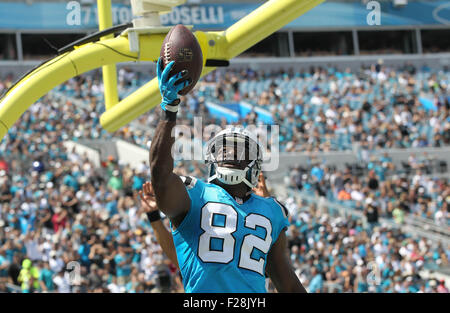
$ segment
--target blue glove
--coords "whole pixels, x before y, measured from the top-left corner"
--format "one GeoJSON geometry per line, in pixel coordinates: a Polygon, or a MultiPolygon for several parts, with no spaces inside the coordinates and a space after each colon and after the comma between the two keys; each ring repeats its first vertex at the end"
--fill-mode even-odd
{"type": "Polygon", "coordinates": [[[175,62],[171,61],[163,70],[162,67],[162,61],[159,57],[157,64],[157,73],[159,88],[162,98],[161,106],[163,110],[175,113],[178,112],[179,101],[178,96],[178,92],[185,88],[185,87],[189,85],[189,80],[182,80],[187,75],[187,71],[185,70],[169,78],[169,73],[175,62]]]}

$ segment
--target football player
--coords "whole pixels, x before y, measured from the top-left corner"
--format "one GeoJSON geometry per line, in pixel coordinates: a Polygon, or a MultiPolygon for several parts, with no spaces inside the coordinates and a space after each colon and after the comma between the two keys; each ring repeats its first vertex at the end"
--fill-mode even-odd
{"type": "MultiPolygon", "coordinates": [[[[151,226],[152,227],[157,241],[166,255],[173,264],[179,269],[176,252],[173,241],[172,235],[162,221],[160,211],[157,206],[153,188],[150,181],[143,184],[142,189],[138,192],[141,200],[141,206],[146,214],[151,226]]],[[[253,190],[256,195],[263,197],[269,197],[270,195],[266,185],[265,179],[262,171],[259,176],[258,185],[253,190]]]]}
{"type": "Polygon", "coordinates": [[[207,152],[207,162],[209,166],[209,177],[207,183],[193,177],[180,177],[173,172],[173,158],[171,154],[173,142],[172,131],[175,126],[179,103],[178,92],[191,83],[184,78],[187,73],[183,71],[170,77],[170,71],[174,63],[170,63],[163,69],[158,59],[157,73],[162,100],[161,105],[163,116],[157,127],[150,149],[151,182],[154,189],[157,205],[164,214],[170,219],[173,239],[186,292],[243,293],[266,293],[265,274],[269,276],[278,292],[306,292],[295,273],[286,252],[286,238],[285,231],[288,225],[287,210],[273,198],[264,198],[253,194],[252,190],[257,184],[262,162],[262,148],[252,134],[240,128],[228,128],[219,133],[209,142],[207,152]]]}

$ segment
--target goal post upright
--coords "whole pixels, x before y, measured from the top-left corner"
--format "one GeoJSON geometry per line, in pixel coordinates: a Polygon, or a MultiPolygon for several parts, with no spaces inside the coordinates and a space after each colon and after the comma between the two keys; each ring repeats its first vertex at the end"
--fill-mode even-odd
{"type": "MultiPolygon", "coordinates": [[[[117,75],[117,70],[116,65],[117,64],[113,63],[102,66],[102,73],[104,89],[104,94],[105,110],[109,109],[118,103],[119,98],[118,98],[117,75]]],[[[111,0],[97,0],[98,15],[99,31],[104,30],[113,26],[112,9],[111,0]]],[[[103,40],[110,39],[114,38],[114,34],[110,34],[100,38],[103,40]]]]}
{"type": "MultiPolygon", "coordinates": [[[[2,139],[27,108],[52,89],[71,78],[97,68],[112,65],[104,72],[105,96],[106,109],[100,118],[100,122],[103,128],[110,132],[114,132],[146,112],[158,105],[161,100],[156,77],[119,102],[117,96],[117,77],[115,64],[130,61],[149,61],[153,62],[158,59],[161,46],[169,27],[159,26],[155,17],[160,17],[152,11],[146,15],[144,9],[142,16],[133,21],[134,28],[128,29],[115,38],[91,42],[76,47],[71,51],[65,52],[46,62],[19,80],[0,100],[0,139],[2,139]],[[149,23],[153,26],[146,27],[149,23]]],[[[224,31],[206,32],[198,31],[194,32],[202,49],[205,65],[207,59],[213,60],[226,61],[237,56],[252,46],[324,1],[325,0],[270,0],[234,24],[224,31]]],[[[99,22],[104,23],[102,27],[112,24],[112,18],[108,22],[107,11],[111,12],[111,7],[107,4],[99,10],[99,22]]],[[[182,0],[132,0],[132,3],[138,1],[153,3],[168,2],[170,7],[186,2],[182,0]]],[[[204,66],[201,77],[213,71],[215,67],[204,66]]]]}
{"type": "MultiPolygon", "coordinates": [[[[194,33],[199,41],[204,57],[204,65],[206,59],[227,60],[237,56],[258,42],[267,37],[292,21],[326,0],[270,0],[225,30],[217,32],[204,32],[198,31],[194,33]]],[[[158,105],[161,100],[157,86],[158,83],[156,77],[152,80],[121,101],[119,105],[103,113],[100,120],[102,127],[108,131],[113,132],[124,126],[144,113],[158,105]]],[[[201,76],[202,77],[216,68],[210,67],[204,67],[201,76]]]]}

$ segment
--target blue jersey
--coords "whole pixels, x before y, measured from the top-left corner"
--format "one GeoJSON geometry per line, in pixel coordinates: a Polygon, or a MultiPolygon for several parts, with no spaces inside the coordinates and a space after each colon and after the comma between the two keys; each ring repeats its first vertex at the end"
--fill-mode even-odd
{"type": "Polygon", "coordinates": [[[269,250],[276,241],[281,231],[289,225],[287,217],[287,210],[273,198],[264,198],[253,194],[244,202],[235,199],[219,186],[203,182],[192,177],[182,177],[187,189],[191,202],[190,209],[178,228],[172,231],[173,238],[183,281],[185,292],[209,293],[262,293],[266,292],[265,275],[266,261],[269,250]]]}

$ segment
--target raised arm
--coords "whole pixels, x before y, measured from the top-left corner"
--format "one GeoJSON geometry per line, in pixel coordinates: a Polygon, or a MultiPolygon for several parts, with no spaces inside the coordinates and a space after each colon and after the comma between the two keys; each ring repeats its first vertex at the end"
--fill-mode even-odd
{"type": "Polygon", "coordinates": [[[143,188],[139,193],[141,200],[141,207],[143,208],[147,215],[154,232],[156,238],[163,251],[174,265],[175,265],[179,268],[177,257],[172,235],[163,223],[161,219],[158,207],[157,207],[155,198],[154,191],[150,182],[145,182],[143,188]]]}
{"type": "Polygon", "coordinates": [[[163,71],[161,61],[159,58],[157,66],[157,72],[159,84],[159,88],[162,96],[161,106],[163,111],[163,116],[157,127],[151,146],[149,160],[151,171],[151,180],[155,193],[157,205],[171,220],[175,227],[179,225],[190,208],[190,199],[185,187],[180,177],[173,172],[173,165],[174,161],[171,153],[174,140],[172,136],[172,131],[176,123],[176,116],[180,100],[178,98],[178,92],[188,85],[189,81],[182,79],[187,73],[183,71],[171,77],[169,75],[174,62],[169,63],[163,71]]]}
{"type": "Polygon", "coordinates": [[[264,175],[262,171],[261,171],[258,178],[258,184],[253,190],[254,193],[259,196],[264,197],[270,197],[270,194],[267,188],[264,175]]]}

